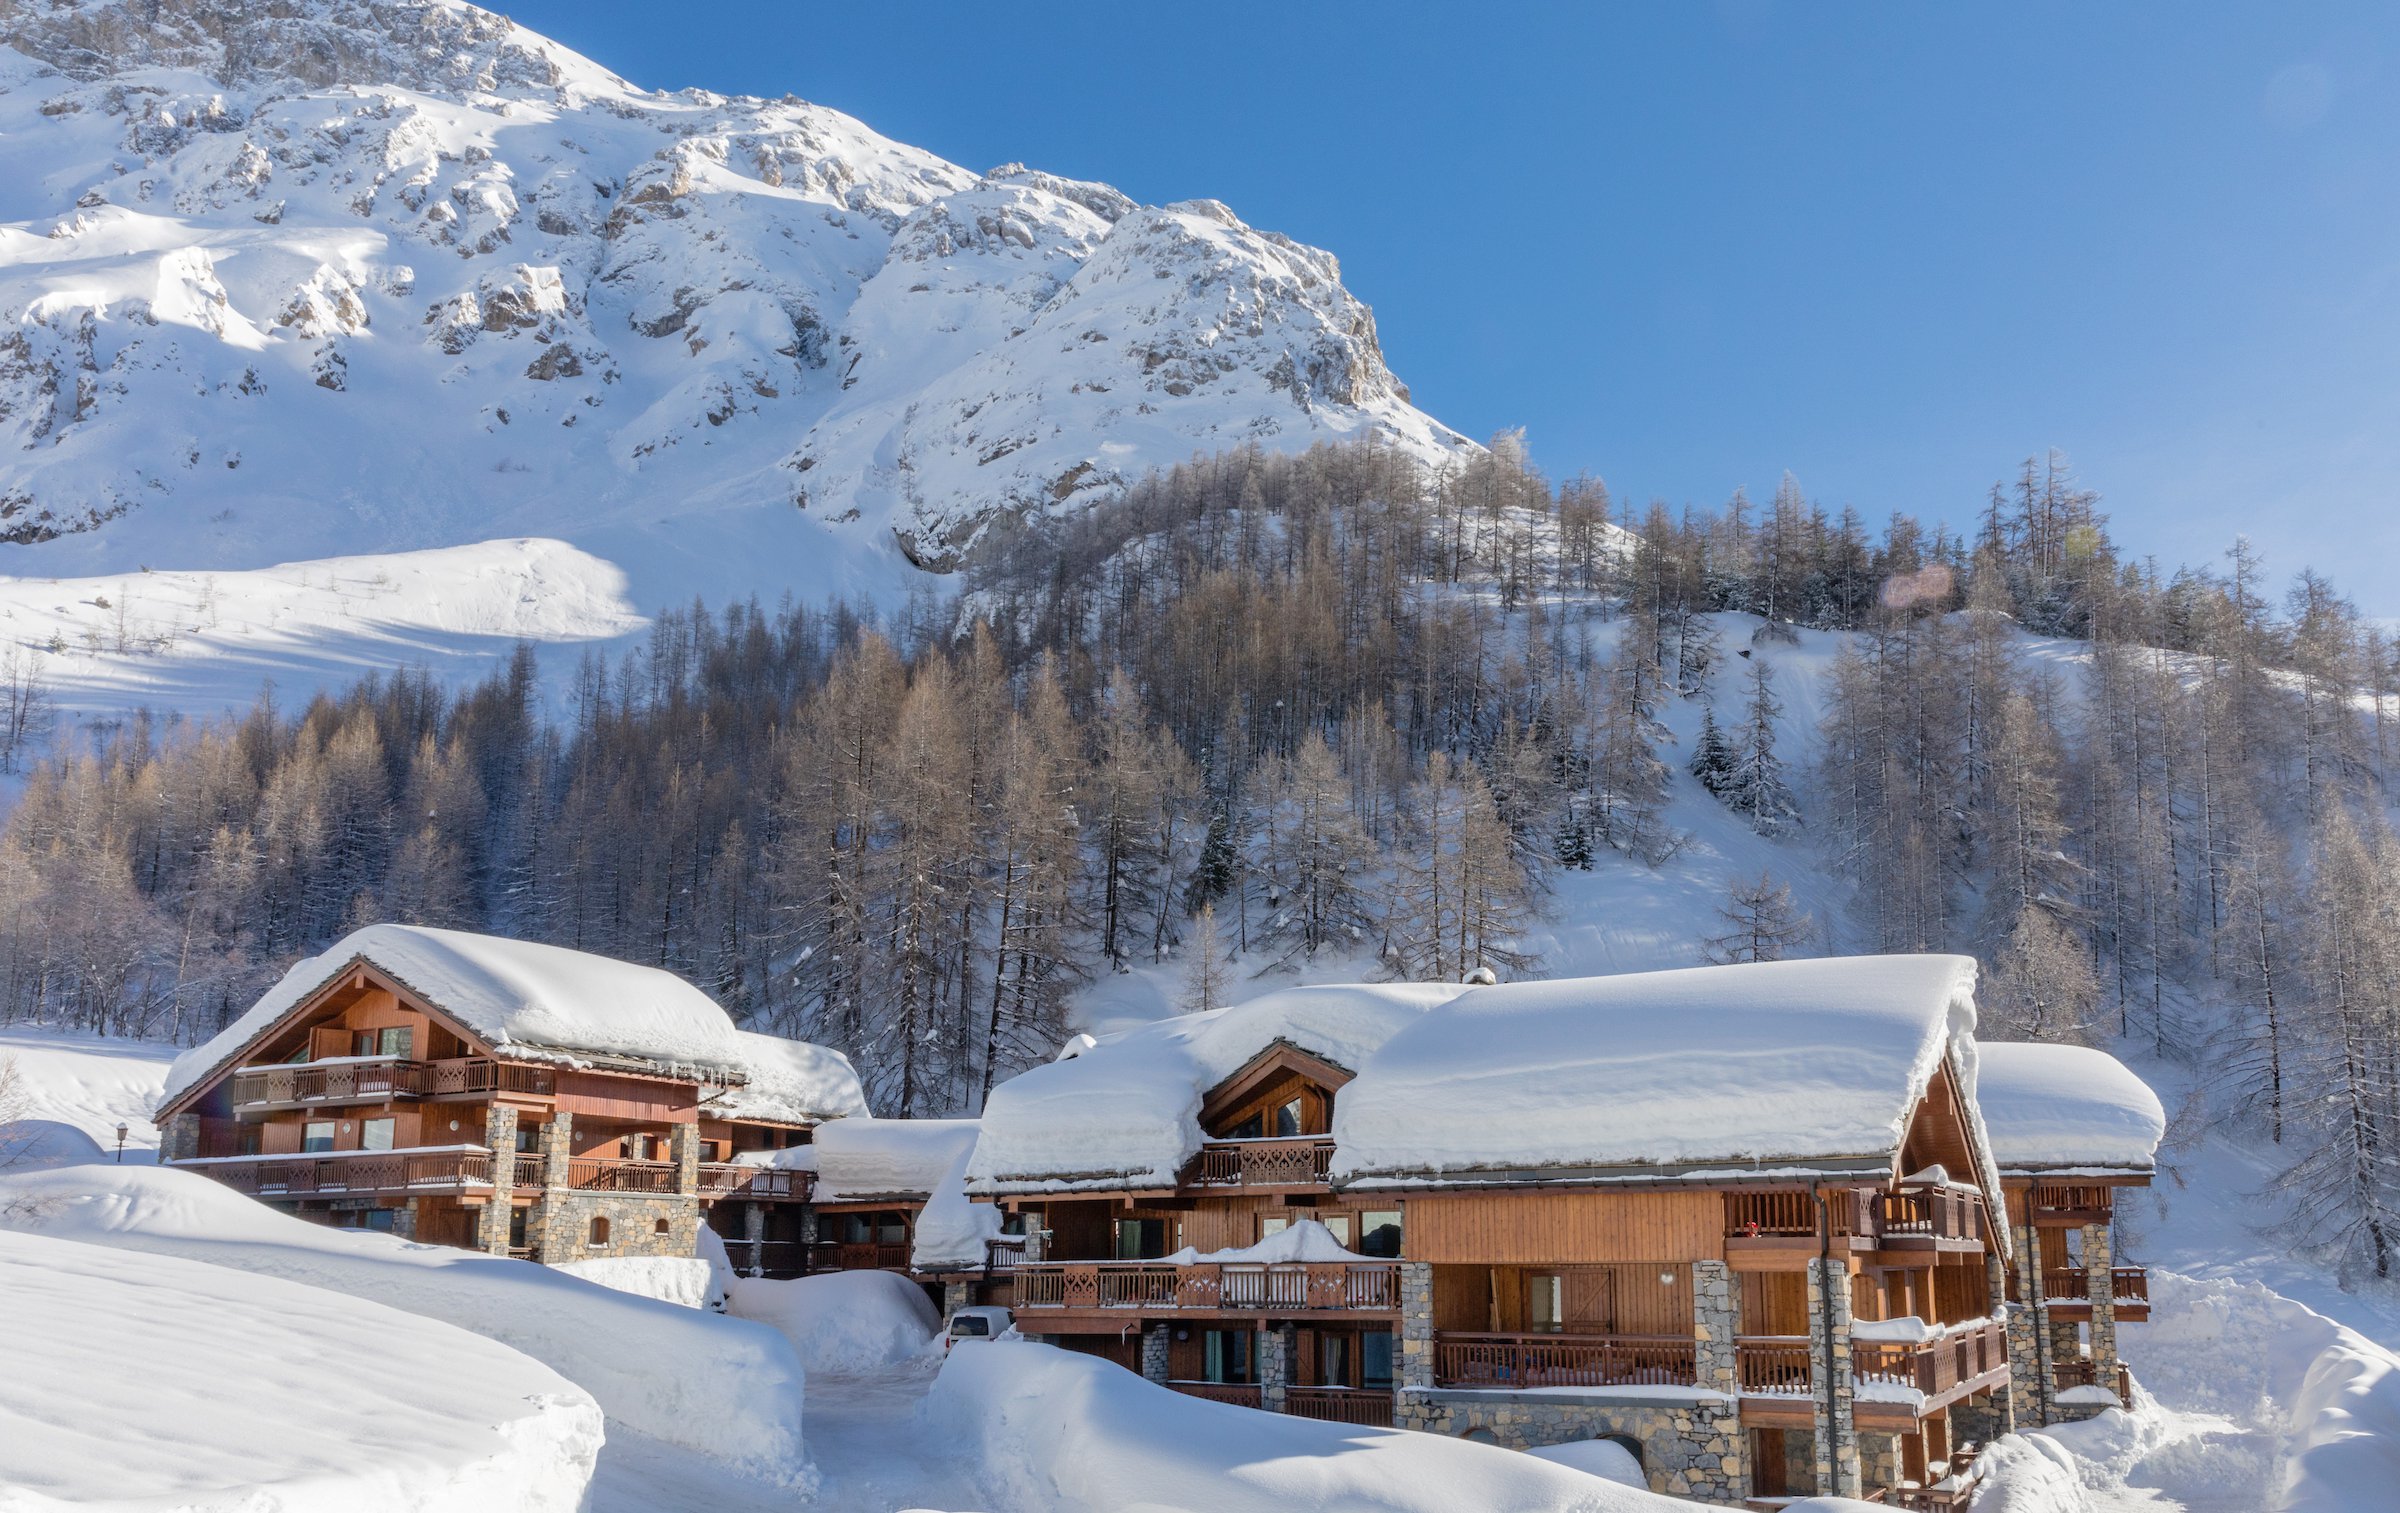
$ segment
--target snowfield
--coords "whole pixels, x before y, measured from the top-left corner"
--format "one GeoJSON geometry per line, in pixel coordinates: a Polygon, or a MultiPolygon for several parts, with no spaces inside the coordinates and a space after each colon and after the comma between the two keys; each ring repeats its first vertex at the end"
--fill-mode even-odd
{"type": "Polygon", "coordinates": [[[0,1507],[14,1512],[82,1506],[262,1513],[490,1513],[569,1513],[580,1506],[602,1441],[602,1412],[586,1392],[544,1364],[470,1331],[341,1293],[224,1266],[21,1233],[0,1232],[0,1296],[7,1299],[8,1326],[0,1334],[0,1507]]]}
{"type": "Polygon", "coordinates": [[[336,1230],[285,1215],[192,1173],[149,1167],[81,1166],[0,1178],[0,1228],[209,1263],[364,1299],[471,1331],[529,1355],[588,1392],[615,1426],[713,1459],[753,1480],[802,1489],[811,1481],[802,1436],[804,1370],[784,1337],[762,1326],[599,1286],[532,1263],[415,1243],[372,1232],[336,1230]]]}

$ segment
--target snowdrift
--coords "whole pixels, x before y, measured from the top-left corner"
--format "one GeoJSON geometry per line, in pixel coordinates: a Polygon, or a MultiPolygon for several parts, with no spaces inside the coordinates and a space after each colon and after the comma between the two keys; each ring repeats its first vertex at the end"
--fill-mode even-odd
{"type": "Polygon", "coordinates": [[[1207,1513],[1395,1513],[1666,1513],[1692,1505],[1616,1484],[1529,1455],[1442,1437],[1319,1422],[1211,1403],[1150,1384],[1105,1361],[1026,1342],[960,1345],[946,1359],[927,1404],[927,1427],[983,1469],[988,1506],[996,1513],[1122,1513],[1126,1510],[1203,1510],[1207,1513]]]}
{"type": "Polygon", "coordinates": [[[0,1293],[10,1320],[0,1347],[0,1507],[30,1510],[74,1505],[281,1513],[340,1508],[345,1513],[567,1513],[580,1507],[602,1440],[602,1413],[590,1396],[543,1363],[463,1329],[335,1292],[221,1266],[20,1233],[0,1233],[0,1293]],[[126,1412],[138,1412],[142,1433],[126,1433],[126,1412]]]}
{"type": "Polygon", "coordinates": [[[610,1420],[642,1435],[711,1456],[753,1478],[800,1486],[809,1479],[801,1438],[804,1371],[785,1339],[761,1326],[601,1287],[532,1263],[413,1243],[370,1232],[334,1230],[278,1213],[199,1176],[173,1169],[74,1166],[0,1180],[0,1227],[135,1251],[183,1257],[368,1299],[406,1313],[455,1325],[522,1351],[591,1394],[610,1420]]]}
{"type": "Polygon", "coordinates": [[[925,1352],[940,1327],[939,1315],[920,1287],[893,1272],[874,1271],[831,1274],[790,1280],[737,1278],[727,1309],[733,1315],[772,1327],[789,1340],[808,1371],[859,1372],[890,1365],[925,1352]]]}
{"type": "Polygon", "coordinates": [[[175,1048],[154,1042],[92,1036],[66,1031],[16,1026],[0,1030],[0,1059],[15,1062],[20,1089],[27,1101],[24,1119],[50,1121],[78,1128],[113,1159],[117,1124],[126,1125],[126,1161],[154,1162],[158,1135],[148,1116],[161,1099],[164,1077],[175,1048]]]}

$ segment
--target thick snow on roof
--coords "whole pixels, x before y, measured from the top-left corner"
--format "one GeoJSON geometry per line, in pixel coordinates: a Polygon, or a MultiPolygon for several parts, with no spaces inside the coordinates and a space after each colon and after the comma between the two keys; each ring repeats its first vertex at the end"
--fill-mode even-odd
{"type": "Polygon", "coordinates": [[[1467,992],[1392,1037],[1336,1102],[1334,1180],[1643,1166],[1771,1168],[1895,1155],[1914,1107],[1943,1058],[1954,1053],[1972,1096],[1975,963],[1959,956],[1921,955],[1786,961],[1484,987],[1467,992]]]}
{"type": "Polygon", "coordinates": [[[726,1012],[700,990],[667,972],[573,950],[473,933],[382,923],[355,931],[319,955],[301,961],[226,1030],[176,1060],[168,1075],[164,1097],[169,1100],[223,1066],[298,1004],[345,970],[354,959],[365,959],[456,1019],[504,1057],[572,1061],[585,1057],[620,1057],[735,1073],[746,1065],[737,1032],[726,1012]]]}
{"type": "Polygon", "coordinates": [[[813,1152],[817,1182],[814,1196],[819,1203],[851,1201],[884,1196],[922,1197],[933,1193],[959,1166],[977,1142],[978,1121],[967,1119],[884,1119],[859,1117],[830,1121],[815,1130],[813,1146],[795,1148],[786,1155],[813,1152]]]}
{"type": "Polygon", "coordinates": [[[735,1032],[748,1077],[746,1084],[721,1090],[704,1101],[703,1117],[794,1124],[810,1124],[868,1113],[863,1090],[850,1061],[843,1053],[817,1044],[747,1031],[735,1032]]]}
{"type": "Polygon", "coordinates": [[[2092,1170],[2151,1171],[2166,1126],[2163,1105],[2150,1087],[2114,1057],[2100,1050],[2071,1045],[1988,1042],[1981,1044],[1977,1096],[1991,1140],[1994,1160],[2004,1170],[2067,1171],[2092,1170]]]}
{"type": "Polygon", "coordinates": [[[1253,1245],[1203,1252],[1187,1246],[1160,1259],[1176,1264],[1278,1264],[1366,1262],[1374,1259],[1346,1248],[1322,1222],[1314,1219],[1300,1219],[1253,1245]]]}
{"type": "Polygon", "coordinates": [[[982,1193],[1050,1190],[1083,1186],[1169,1186],[1202,1142],[1197,1116],[1206,1093],[1279,1039],[1352,1072],[1362,1067],[1385,1041],[1463,990],[1457,986],[1389,984],[1284,988],[1228,1008],[1151,1023],[1112,1036],[1057,1062],[1028,1071],[993,1090],[983,1115],[981,1139],[969,1169],[970,1189],[982,1193]]]}
{"type": "Polygon", "coordinates": [[[940,1272],[983,1267],[990,1258],[987,1245],[1003,1233],[1003,1216],[994,1204],[973,1201],[966,1190],[967,1172],[975,1146],[961,1145],[952,1164],[930,1192],[917,1215],[913,1231],[912,1268],[922,1272],[940,1272]]]}

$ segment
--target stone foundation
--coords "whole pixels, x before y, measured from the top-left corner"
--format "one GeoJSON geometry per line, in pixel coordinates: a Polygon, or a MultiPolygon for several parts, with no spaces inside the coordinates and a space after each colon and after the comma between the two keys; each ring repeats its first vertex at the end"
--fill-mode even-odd
{"type": "Polygon", "coordinates": [[[1748,1482],[1737,1398],[1642,1400],[1615,1395],[1586,1397],[1553,1388],[1536,1393],[1404,1389],[1395,1396],[1395,1422],[1398,1427],[1455,1436],[1481,1431],[1503,1447],[1524,1449],[1619,1435],[1637,1444],[1652,1491],[1714,1502],[1739,1502],[1747,1493],[1748,1482]]]}
{"type": "Polygon", "coordinates": [[[184,1112],[170,1118],[162,1130],[162,1140],[159,1159],[162,1163],[194,1158],[199,1155],[201,1121],[198,1113],[184,1112]]]}
{"type": "Polygon", "coordinates": [[[1988,1400],[1970,1399],[1953,1404],[1949,1410],[1950,1440],[1953,1445],[1987,1444],[2014,1429],[2008,1413],[2009,1405],[2002,1392],[1995,1392],[1988,1400]]]}
{"type": "Polygon", "coordinates": [[[1155,1384],[1164,1385],[1171,1379],[1171,1361],[1172,1325],[1165,1322],[1155,1322],[1144,1325],[1141,1338],[1141,1373],[1145,1379],[1155,1384]]]}
{"type": "Polygon", "coordinates": [[[697,1253],[698,1205],[690,1196],[629,1194],[567,1189],[548,1189],[528,1216],[528,1235],[543,1263],[619,1257],[688,1257],[697,1253]],[[607,1243],[591,1244],[591,1220],[601,1217],[609,1220],[607,1243]],[[660,1220],[667,1221],[663,1233],[657,1228],[660,1220]]]}

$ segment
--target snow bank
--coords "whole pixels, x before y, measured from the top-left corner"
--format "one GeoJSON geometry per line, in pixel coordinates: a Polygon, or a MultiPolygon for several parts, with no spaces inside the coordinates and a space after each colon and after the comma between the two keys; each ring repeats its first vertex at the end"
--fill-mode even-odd
{"type": "Polygon", "coordinates": [[[1979,1046],[1977,1095],[1997,1165],[2003,1169],[2046,1171],[2151,1171],[2167,1125],[2164,1110],[2154,1090],[2107,1052],[2069,1045],[1987,1042],[1979,1046]]]}
{"type": "Polygon", "coordinates": [[[728,1307],[733,1315],[772,1327],[788,1339],[809,1371],[860,1372],[886,1366],[924,1352],[940,1329],[941,1318],[921,1287],[889,1271],[862,1271],[783,1280],[742,1278],[735,1281],[728,1307]]]}
{"type": "Polygon", "coordinates": [[[1800,1166],[1834,1159],[1885,1161],[1896,1155],[1912,1110],[1945,1057],[1952,1058],[1973,1096],[1975,962],[1960,956],[1918,955],[1801,960],[1483,987],[1466,992],[1392,1036],[1336,1101],[1334,1179],[1631,1166],[1800,1166]]]}
{"type": "Polygon", "coordinates": [[[358,1298],[226,1267],[33,1235],[0,1232],[0,1296],[9,1300],[0,1358],[0,1504],[16,1510],[71,1505],[287,1513],[338,1507],[348,1513],[478,1513],[489,1508],[561,1513],[580,1508],[602,1440],[602,1413],[589,1395],[544,1364],[470,1332],[358,1298]]]}
{"type": "Polygon", "coordinates": [[[114,1156],[117,1124],[127,1125],[126,1160],[154,1161],[157,1133],[149,1118],[161,1098],[167,1068],[176,1048],[157,1042],[92,1036],[20,1025],[0,1030],[0,1059],[15,1062],[21,1092],[27,1101],[23,1117],[72,1125],[114,1156]]]}
{"type": "Polygon", "coordinates": [[[572,1061],[581,1056],[628,1057],[710,1071],[739,1072],[746,1065],[739,1035],[723,1009],[696,988],[667,972],[559,947],[472,933],[380,923],[355,931],[321,954],[299,962],[249,1010],[211,1040],[175,1059],[163,1095],[169,1100],[234,1059],[295,1006],[363,958],[454,1017],[501,1056],[572,1061]]]}
{"type": "Polygon", "coordinates": [[[785,1340],[769,1329],[600,1287],[553,1269],[448,1247],[420,1245],[372,1232],[334,1230],[280,1213],[195,1174],[173,1168],[82,1166],[0,1179],[0,1227],[209,1262],[374,1300],[406,1313],[454,1324],[523,1351],[589,1392],[612,1421],[644,1435],[711,1456],[750,1476],[798,1486],[810,1480],[801,1440],[803,1368],[785,1340]]]}
{"type": "Polygon", "coordinates": [[[1025,1073],[994,1089],[984,1110],[982,1136],[969,1171],[969,1190],[986,1195],[1101,1185],[1169,1185],[1201,1144],[1197,1116],[1205,1093],[1279,1040],[1355,1072],[1392,1036],[1463,991],[1454,985],[1303,986],[1279,990],[1228,1008],[1161,1021],[1102,1038],[1090,1048],[1025,1073]]]}
{"type": "Polygon", "coordinates": [[[814,1043],[748,1031],[736,1031],[736,1038],[747,1073],[747,1083],[719,1091],[702,1104],[704,1117],[792,1124],[810,1124],[868,1113],[862,1086],[848,1058],[840,1052],[814,1043]]]}
{"type": "Polygon", "coordinates": [[[1150,1384],[1108,1362],[1044,1346],[1005,1340],[950,1351],[926,1404],[926,1426],[979,1468],[992,1513],[1118,1513],[1127,1509],[1203,1509],[1213,1513],[1292,1513],[1296,1509],[1359,1513],[1665,1513],[1692,1505],[1619,1485],[1526,1454],[1434,1435],[1340,1425],[1211,1403],[1150,1384]]]}
{"type": "Polygon", "coordinates": [[[717,1287],[710,1262],[701,1257],[605,1257],[554,1263],[550,1269],[621,1292],[693,1309],[708,1308],[725,1294],[717,1287]]]}
{"type": "Polygon", "coordinates": [[[1280,1231],[1252,1245],[1207,1252],[1187,1247],[1162,1258],[1163,1262],[1180,1265],[1203,1264],[1276,1264],[1354,1262],[1374,1259],[1348,1250],[1321,1221],[1301,1218],[1280,1231]]]}
{"type": "Polygon", "coordinates": [[[1532,1448],[1526,1454],[1623,1486],[1647,1491],[1648,1483],[1637,1457],[1620,1442],[1610,1439],[1586,1439],[1558,1445],[1532,1448]]]}

